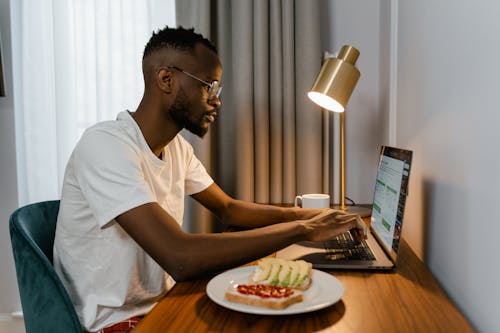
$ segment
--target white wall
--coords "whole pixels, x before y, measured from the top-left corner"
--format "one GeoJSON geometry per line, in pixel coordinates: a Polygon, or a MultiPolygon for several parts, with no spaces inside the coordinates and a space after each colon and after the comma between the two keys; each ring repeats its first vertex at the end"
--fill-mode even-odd
{"type": "Polygon", "coordinates": [[[403,235],[417,254],[425,261],[450,297],[477,329],[486,332],[498,332],[497,324],[500,272],[494,256],[500,252],[500,242],[497,238],[500,228],[492,209],[496,204],[496,190],[499,186],[500,154],[496,153],[495,144],[500,141],[500,22],[500,2],[493,0],[474,2],[466,0],[416,1],[383,0],[375,1],[350,0],[324,0],[327,23],[323,27],[327,31],[326,49],[335,50],[345,43],[357,46],[361,53],[358,64],[362,77],[348,105],[347,152],[348,174],[347,193],[359,201],[371,201],[374,170],[371,165],[380,144],[389,144],[412,149],[414,157],[403,235]]]}
{"type": "Polygon", "coordinates": [[[404,234],[416,251],[425,257],[427,264],[449,294],[478,330],[484,332],[498,332],[500,288],[498,284],[500,273],[497,256],[500,251],[500,224],[497,220],[495,209],[500,198],[497,191],[500,187],[500,156],[497,144],[500,140],[500,2],[493,0],[472,1],[466,0],[419,1],[399,1],[397,64],[397,144],[414,150],[414,163],[411,178],[404,234]]]}
{"type": "Polygon", "coordinates": [[[2,44],[2,49],[4,77],[6,84],[6,97],[0,97],[0,201],[0,318],[2,313],[10,313],[14,311],[19,311],[21,307],[18,294],[17,283],[13,261],[8,224],[9,215],[18,207],[18,200],[15,145],[14,100],[13,96],[11,47],[10,4],[10,0],[0,0],[0,37],[2,44]]]}

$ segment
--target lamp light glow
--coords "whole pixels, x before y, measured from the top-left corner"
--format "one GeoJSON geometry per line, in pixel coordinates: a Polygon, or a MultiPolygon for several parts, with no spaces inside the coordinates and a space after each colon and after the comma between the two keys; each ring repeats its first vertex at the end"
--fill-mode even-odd
{"type": "Polygon", "coordinates": [[[342,105],[334,99],[329,96],[322,93],[317,92],[313,91],[309,91],[311,92],[308,92],[308,97],[315,103],[321,107],[330,111],[337,112],[344,112],[344,106],[342,105]]]}

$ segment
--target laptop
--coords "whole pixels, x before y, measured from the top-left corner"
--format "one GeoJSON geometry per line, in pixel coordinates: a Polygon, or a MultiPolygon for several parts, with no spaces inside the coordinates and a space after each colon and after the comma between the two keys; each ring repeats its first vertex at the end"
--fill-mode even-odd
{"type": "Polygon", "coordinates": [[[312,263],[314,268],[327,269],[391,269],[396,266],[398,257],[409,178],[412,156],[412,151],[388,146],[382,146],[379,161],[377,174],[374,189],[373,205],[370,226],[367,239],[360,244],[356,244],[348,232],[332,240],[324,242],[302,242],[294,244],[277,252],[277,257],[292,260],[302,259],[312,263]]]}

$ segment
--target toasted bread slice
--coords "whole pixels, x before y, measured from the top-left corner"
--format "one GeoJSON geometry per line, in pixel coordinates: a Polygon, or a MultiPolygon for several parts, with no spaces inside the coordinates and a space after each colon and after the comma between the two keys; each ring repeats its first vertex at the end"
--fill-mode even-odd
{"type": "Polygon", "coordinates": [[[271,309],[284,309],[292,304],[297,303],[303,301],[303,292],[298,290],[294,290],[292,295],[278,298],[270,297],[264,297],[253,295],[239,293],[237,289],[233,287],[229,287],[225,294],[225,299],[229,301],[247,305],[271,309]]]}

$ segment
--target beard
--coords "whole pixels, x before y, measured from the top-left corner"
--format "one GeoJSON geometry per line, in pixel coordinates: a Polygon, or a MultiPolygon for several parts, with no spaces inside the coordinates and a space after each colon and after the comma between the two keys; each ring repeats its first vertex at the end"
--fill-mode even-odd
{"type": "Polygon", "coordinates": [[[208,132],[208,126],[203,126],[204,121],[204,117],[200,117],[199,119],[195,120],[190,117],[191,113],[193,112],[193,108],[186,95],[182,89],[178,94],[173,104],[169,110],[169,112],[173,119],[182,127],[201,138],[208,132]]]}

